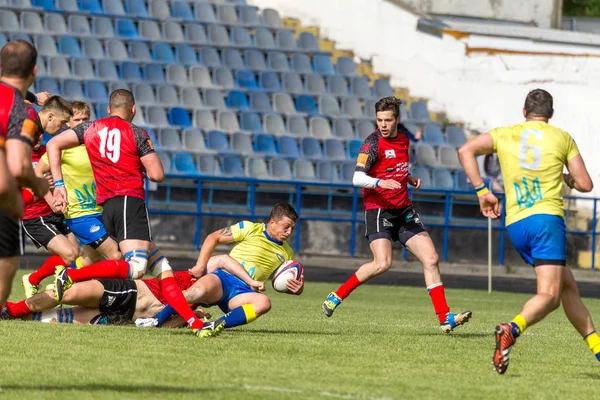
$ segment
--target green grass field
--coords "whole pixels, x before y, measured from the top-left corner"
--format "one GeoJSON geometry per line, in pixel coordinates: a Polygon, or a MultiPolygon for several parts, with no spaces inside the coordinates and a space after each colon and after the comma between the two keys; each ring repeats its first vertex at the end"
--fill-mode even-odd
{"type": "MultiPolygon", "coordinates": [[[[160,398],[193,399],[487,399],[600,399],[600,366],[560,310],[530,329],[520,338],[511,355],[511,365],[506,375],[500,376],[493,372],[490,362],[494,346],[492,331],[496,323],[512,318],[529,296],[525,295],[464,290],[447,290],[447,298],[454,310],[472,309],[475,317],[448,337],[440,332],[425,288],[367,286],[358,289],[329,320],[319,311],[322,300],[336,285],[309,282],[301,297],[273,294],[273,311],[248,326],[226,331],[215,339],[197,339],[186,329],[164,329],[142,330],[135,327],[78,326],[16,321],[0,321],[1,353],[0,399],[62,398],[66,397],[116,399],[160,398]]],[[[585,299],[591,312],[600,322],[600,300],[585,299]]],[[[20,275],[15,282],[12,299],[21,298],[20,275]]]]}

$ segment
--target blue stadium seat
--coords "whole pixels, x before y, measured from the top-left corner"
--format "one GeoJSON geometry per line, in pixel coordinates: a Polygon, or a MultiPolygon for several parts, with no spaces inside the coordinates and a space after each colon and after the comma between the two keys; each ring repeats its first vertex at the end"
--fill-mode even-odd
{"type": "Polygon", "coordinates": [[[174,63],[175,59],[172,48],[169,44],[165,43],[156,43],[152,45],[152,56],[153,60],[158,61],[164,63],[174,63]]]}
{"type": "Polygon", "coordinates": [[[226,99],[226,104],[228,108],[244,110],[248,109],[249,107],[248,99],[245,93],[237,90],[232,90],[227,93],[226,99]]]}
{"type": "Polygon", "coordinates": [[[389,79],[383,78],[378,78],[373,83],[373,95],[379,98],[393,96],[393,90],[390,84],[389,79]]]}
{"type": "Polygon", "coordinates": [[[38,78],[36,85],[36,87],[39,92],[46,91],[47,91],[53,94],[62,94],[62,92],[59,85],[57,80],[53,78],[47,77],[41,77],[43,78],[38,78]]]}
{"type": "Polygon", "coordinates": [[[256,71],[266,71],[267,67],[264,52],[257,50],[246,50],[244,53],[244,57],[246,68],[256,71]]]}
{"type": "Polygon", "coordinates": [[[54,0],[33,0],[32,5],[35,7],[40,7],[44,9],[44,11],[52,11],[56,10],[54,2],[54,0]]]}
{"type": "Polygon", "coordinates": [[[304,95],[298,95],[295,100],[295,105],[298,112],[307,113],[305,114],[311,115],[318,114],[318,108],[317,104],[312,96],[304,95]]]}
{"type": "Polygon", "coordinates": [[[423,132],[423,141],[428,143],[434,146],[438,146],[443,145],[446,143],[441,130],[438,126],[434,125],[425,125],[423,132]]]}
{"type": "Polygon", "coordinates": [[[240,115],[240,126],[242,130],[257,133],[263,132],[262,124],[259,115],[253,112],[242,112],[240,115]]]}
{"type": "Polygon", "coordinates": [[[171,150],[182,150],[182,142],[177,129],[171,128],[163,128],[158,131],[158,143],[161,148],[171,150]]]}
{"type": "Polygon", "coordinates": [[[273,29],[280,29],[284,28],[283,22],[277,10],[269,8],[266,8],[262,10],[261,16],[261,20],[262,24],[273,29]]]}
{"type": "Polygon", "coordinates": [[[123,3],[119,0],[103,0],[103,13],[107,15],[116,15],[121,16],[125,15],[125,9],[123,3]]]}
{"type": "Polygon", "coordinates": [[[86,98],[93,102],[108,102],[108,94],[106,86],[104,82],[98,81],[87,81],[85,84],[85,94],[86,98]]]}
{"type": "Polygon", "coordinates": [[[316,37],[312,33],[308,32],[301,32],[298,38],[298,43],[299,47],[305,50],[308,50],[312,52],[317,52],[320,50],[318,41],[316,37]]]}
{"type": "Polygon", "coordinates": [[[231,69],[244,69],[245,65],[240,52],[236,49],[222,49],[222,63],[226,66],[231,69]]]}
{"type": "MultiPolygon", "coordinates": [[[[328,78],[327,83],[327,91],[331,94],[340,97],[345,97],[349,95],[349,91],[348,86],[346,79],[342,76],[338,75],[333,75],[328,78]]],[[[361,116],[362,116],[362,111],[360,112],[361,116]]],[[[360,110],[360,103],[359,108],[360,110]]]]}
{"type": "Polygon", "coordinates": [[[236,70],[235,73],[235,81],[237,86],[251,90],[259,89],[254,72],[249,70],[236,70]]]}
{"type": "MultiPolygon", "coordinates": [[[[98,119],[109,117],[108,110],[108,103],[98,103],[96,107],[96,115],[98,119]]],[[[141,110],[137,112],[141,114],[141,110]]]]}
{"type": "Polygon", "coordinates": [[[197,170],[196,165],[193,158],[189,153],[185,152],[175,152],[172,157],[172,162],[173,172],[175,173],[193,176],[197,174],[197,170]]]}
{"type": "Polygon", "coordinates": [[[60,54],[65,55],[71,57],[81,57],[82,55],[81,49],[79,43],[75,37],[69,36],[63,36],[58,38],[58,50],[60,54]]]}
{"type": "Polygon", "coordinates": [[[316,173],[317,179],[323,182],[339,182],[340,179],[336,164],[328,161],[319,161],[316,165],[316,173]]]}
{"type": "Polygon", "coordinates": [[[214,47],[202,47],[199,51],[199,58],[201,63],[210,68],[216,68],[221,67],[221,60],[217,51],[214,47]]]}
{"type": "Polygon", "coordinates": [[[433,183],[436,188],[443,189],[452,190],[454,187],[454,179],[452,174],[449,169],[441,168],[436,168],[432,170],[433,179],[433,183]]]}
{"type": "Polygon", "coordinates": [[[166,82],[164,70],[161,64],[144,64],[142,68],[144,80],[147,82],[156,83],[162,83],[166,82]]]}
{"type": "Polygon", "coordinates": [[[338,58],[337,58],[335,67],[337,74],[348,77],[354,77],[358,75],[354,61],[348,57],[343,56],[338,58]]]}
{"type": "Polygon", "coordinates": [[[71,79],[67,79],[62,82],[62,94],[66,99],[71,100],[84,100],[86,97],[84,93],[81,81],[71,79]]]}
{"type": "Polygon", "coordinates": [[[137,29],[133,20],[120,18],[116,20],[115,27],[116,32],[117,36],[120,36],[125,38],[134,39],[138,37],[137,29]]]}
{"type": "Polygon", "coordinates": [[[169,110],[168,114],[168,118],[169,124],[182,127],[187,128],[192,126],[191,118],[187,110],[183,108],[178,107],[174,107],[169,110]]]}
{"type": "Polygon", "coordinates": [[[232,154],[228,155],[224,155],[222,158],[222,163],[223,173],[229,176],[244,177],[246,176],[245,169],[243,165],[242,159],[239,155],[232,154]]]}
{"type": "Polygon", "coordinates": [[[347,142],[347,150],[346,154],[347,158],[352,160],[356,160],[360,151],[360,149],[362,145],[362,141],[358,140],[351,140],[347,142]]]}
{"type": "Polygon", "coordinates": [[[250,108],[256,111],[264,113],[269,113],[273,111],[269,97],[266,93],[262,92],[250,92],[250,108]]]}
{"type": "Polygon", "coordinates": [[[346,160],[346,152],[343,144],[340,140],[336,139],[328,139],[324,141],[324,152],[327,159],[334,160],[346,160]]]}
{"type": "Polygon", "coordinates": [[[194,15],[191,7],[189,2],[185,1],[173,1],[171,4],[171,17],[184,20],[195,20],[194,15]]]}
{"type": "Polygon", "coordinates": [[[292,72],[282,73],[282,85],[283,91],[290,93],[298,94],[300,93],[304,93],[305,91],[302,81],[298,73],[292,72]]]}
{"type": "Polygon", "coordinates": [[[280,92],[282,89],[280,81],[278,76],[276,72],[272,71],[264,71],[259,74],[259,86],[264,90],[272,92],[280,92]]]}
{"type": "Polygon", "coordinates": [[[189,45],[183,44],[178,44],[175,48],[175,57],[178,63],[185,66],[190,66],[198,64],[198,56],[194,48],[189,45]]]}
{"type": "Polygon", "coordinates": [[[281,181],[292,181],[292,173],[289,161],[284,159],[276,159],[271,160],[269,167],[270,167],[270,174],[272,178],[277,179],[281,181]]]}
{"type": "Polygon", "coordinates": [[[219,152],[226,152],[230,151],[229,142],[227,136],[224,132],[216,130],[211,130],[206,133],[207,147],[208,149],[213,150],[219,152]]]}
{"type": "Polygon", "coordinates": [[[127,14],[133,17],[147,17],[149,16],[145,1],[133,0],[125,0],[125,4],[127,12],[127,14]]]}
{"type": "Polygon", "coordinates": [[[278,72],[289,72],[290,68],[288,60],[284,53],[278,52],[267,52],[267,64],[269,69],[278,72]]]}
{"type": "Polygon", "coordinates": [[[255,46],[260,49],[267,50],[276,48],[275,39],[274,41],[273,35],[270,30],[260,27],[255,30],[253,38],[255,46]]]}
{"type": "Polygon", "coordinates": [[[122,62],[120,65],[120,71],[122,79],[131,82],[139,82],[143,80],[139,65],[133,62],[122,62]]]}
{"type": "Polygon", "coordinates": [[[213,7],[210,3],[196,2],[194,11],[195,15],[195,20],[203,23],[214,24],[218,23],[213,7]]]}
{"type": "Polygon", "coordinates": [[[254,151],[257,153],[261,153],[269,155],[277,155],[278,153],[273,136],[268,134],[262,134],[255,135],[254,141],[254,151]]]}
{"type": "Polygon", "coordinates": [[[300,153],[298,145],[296,138],[289,136],[282,136],[278,138],[277,144],[278,146],[278,151],[281,157],[289,158],[291,159],[295,159],[300,157],[300,153]]]}
{"type": "Polygon", "coordinates": [[[427,123],[431,122],[430,114],[425,103],[420,101],[416,102],[412,102],[410,105],[410,114],[411,118],[419,123],[427,123]]]}
{"type": "Polygon", "coordinates": [[[314,72],[327,76],[334,75],[335,73],[334,67],[332,62],[329,56],[325,55],[314,55],[312,60],[314,72]]]}
{"type": "Polygon", "coordinates": [[[184,24],[184,32],[186,40],[191,43],[196,44],[206,44],[208,41],[205,29],[203,25],[199,24],[193,24],[184,24]]]}
{"type": "Polygon", "coordinates": [[[449,144],[457,148],[461,147],[462,145],[466,143],[466,137],[464,131],[459,127],[451,125],[446,128],[446,136],[449,144]]]}
{"type": "Polygon", "coordinates": [[[94,14],[103,14],[103,10],[102,8],[99,0],[79,0],[79,10],[88,12],[94,14]]]}
{"type": "Polygon", "coordinates": [[[297,73],[304,74],[308,74],[313,72],[313,66],[312,66],[309,58],[306,54],[298,53],[293,53],[290,58],[290,65],[293,71],[297,73]]]}
{"type": "Polygon", "coordinates": [[[111,38],[115,36],[115,30],[112,22],[110,18],[104,17],[92,17],[91,28],[92,33],[96,36],[106,38],[111,38]]]}
{"type": "Polygon", "coordinates": [[[410,172],[412,176],[416,178],[421,180],[421,188],[426,189],[430,189],[434,186],[429,168],[422,166],[414,166],[410,172]]]}
{"type": "Polygon", "coordinates": [[[249,47],[253,47],[253,43],[252,38],[248,29],[241,27],[232,27],[230,34],[230,42],[234,45],[241,47],[247,48],[249,47]]]}
{"type": "Polygon", "coordinates": [[[301,139],[301,150],[303,158],[312,159],[323,159],[323,153],[320,142],[317,138],[311,137],[306,137],[301,139]]]}
{"type": "Polygon", "coordinates": [[[295,136],[300,137],[309,136],[308,126],[305,117],[298,115],[290,115],[287,120],[287,131],[291,134],[295,136]]]}
{"type": "Polygon", "coordinates": [[[307,160],[295,160],[293,163],[293,174],[295,179],[299,181],[312,181],[317,179],[316,174],[314,166],[312,162],[307,160]]]}

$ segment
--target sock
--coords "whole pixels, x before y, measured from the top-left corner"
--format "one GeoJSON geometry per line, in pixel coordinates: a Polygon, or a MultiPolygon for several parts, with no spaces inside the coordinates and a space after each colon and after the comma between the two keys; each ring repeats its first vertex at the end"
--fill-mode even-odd
{"type": "Polygon", "coordinates": [[[188,324],[194,331],[200,329],[204,324],[195,314],[190,307],[176,282],[174,277],[168,277],[160,280],[159,282],[163,296],[167,302],[188,324]]]}
{"type": "Polygon", "coordinates": [[[519,337],[521,333],[522,333],[526,330],[527,326],[527,325],[526,321],[523,316],[519,314],[513,319],[510,323],[512,327],[512,333],[515,338],[519,337]]]}
{"type": "Polygon", "coordinates": [[[231,328],[253,322],[257,317],[253,305],[247,304],[236,308],[232,310],[227,314],[219,319],[225,321],[225,328],[231,328]]]}
{"type": "Polygon", "coordinates": [[[26,299],[16,303],[10,302],[6,302],[5,305],[8,315],[13,318],[20,318],[25,316],[31,313],[30,307],[26,304],[26,299]]]}
{"type": "Polygon", "coordinates": [[[345,283],[340,286],[336,292],[335,292],[338,297],[343,300],[349,296],[352,291],[362,284],[354,273],[345,283]]]}
{"type": "Polygon", "coordinates": [[[173,308],[172,306],[167,304],[155,317],[158,321],[158,325],[156,326],[160,327],[160,326],[174,315],[178,314],[177,313],[173,308]]]}
{"type": "Polygon", "coordinates": [[[78,269],[83,267],[82,260],[81,262],[81,257],[79,257],[68,267],[71,268],[76,268],[78,269]]]}
{"type": "Polygon", "coordinates": [[[123,260],[105,260],[80,269],[68,269],[67,273],[73,282],[79,282],[94,279],[127,279],[129,276],[129,264],[123,260]]]}
{"type": "Polygon", "coordinates": [[[596,331],[592,331],[592,332],[585,336],[584,339],[588,345],[590,349],[595,356],[600,362],[600,336],[596,331]]]}
{"type": "Polygon", "coordinates": [[[62,308],[57,310],[57,322],[60,323],[73,323],[74,315],[73,309],[71,308],[62,308]]]}
{"type": "Polygon", "coordinates": [[[39,269],[32,273],[29,277],[29,282],[33,285],[39,285],[42,280],[47,277],[54,275],[56,267],[61,265],[65,265],[64,261],[61,257],[57,255],[53,255],[48,258],[42,265],[39,269]]]}
{"type": "Polygon", "coordinates": [[[446,301],[444,287],[442,282],[428,286],[427,289],[434,307],[434,310],[438,318],[440,324],[444,322],[449,311],[449,308],[446,301]]]}

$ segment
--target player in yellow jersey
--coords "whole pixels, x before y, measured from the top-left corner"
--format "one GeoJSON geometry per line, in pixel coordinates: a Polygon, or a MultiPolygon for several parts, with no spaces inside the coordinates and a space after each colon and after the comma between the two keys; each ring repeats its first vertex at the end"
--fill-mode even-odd
{"type": "MultiPolygon", "coordinates": [[[[243,221],[210,234],[203,243],[196,265],[188,271],[200,279],[184,293],[188,303],[200,304],[206,307],[217,305],[226,315],[221,318],[225,323],[225,329],[249,323],[270,310],[271,304],[269,297],[256,291],[264,290],[264,283],[283,262],[293,259],[294,255],[293,251],[286,241],[291,235],[299,217],[291,205],[284,203],[274,205],[267,224],[243,221]],[[250,277],[255,282],[252,286],[244,282],[252,280],[238,278],[219,268],[231,263],[235,264],[228,270],[233,270],[241,264],[250,277]],[[228,255],[212,256],[217,244],[236,243],[228,255]]],[[[173,314],[168,305],[156,318],[137,320],[136,325],[143,327],[159,326],[173,314]]],[[[288,290],[293,294],[300,295],[303,290],[304,280],[302,276],[297,280],[289,280],[287,284],[288,290]]]]}
{"type": "Polygon", "coordinates": [[[516,340],[526,328],[538,322],[562,304],[568,319],[582,336],[596,357],[600,362],[600,337],[596,332],[589,312],[581,300],[575,279],[570,269],[566,264],[566,234],[563,203],[561,191],[563,180],[568,186],[581,192],[590,192],[594,186],[575,142],[567,132],[548,124],[548,120],[553,116],[553,98],[546,90],[536,89],[527,94],[523,111],[526,121],[516,125],[495,129],[468,142],[459,149],[460,160],[467,175],[477,192],[483,216],[498,218],[501,212],[498,200],[485,186],[479,172],[475,157],[496,152],[499,159],[506,192],[506,226],[511,241],[524,260],[535,268],[537,283],[537,294],[526,303],[520,313],[509,323],[503,323],[496,326],[496,347],[492,362],[496,371],[501,374],[505,373],[509,364],[509,353],[516,340]],[[563,175],[565,165],[569,173],[563,175]]]}

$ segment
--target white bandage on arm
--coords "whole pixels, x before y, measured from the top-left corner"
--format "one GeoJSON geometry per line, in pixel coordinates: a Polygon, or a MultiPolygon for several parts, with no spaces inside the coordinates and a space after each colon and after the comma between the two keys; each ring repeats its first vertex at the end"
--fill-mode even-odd
{"type": "Polygon", "coordinates": [[[353,185],[357,187],[368,188],[373,189],[377,187],[380,180],[369,176],[365,172],[359,171],[355,171],[353,177],[353,185]]]}

